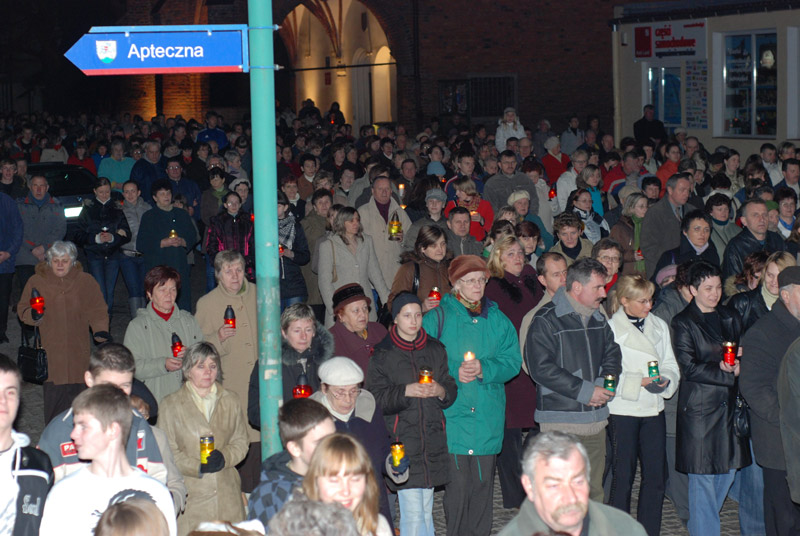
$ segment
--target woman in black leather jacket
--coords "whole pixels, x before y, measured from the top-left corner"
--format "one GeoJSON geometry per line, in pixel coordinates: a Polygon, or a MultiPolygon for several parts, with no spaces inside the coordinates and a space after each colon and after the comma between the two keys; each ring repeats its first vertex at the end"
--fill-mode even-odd
{"type": "Polygon", "coordinates": [[[785,267],[797,265],[794,256],[787,252],[780,251],[770,255],[766,262],[760,278],[760,283],[755,289],[734,295],[726,304],[738,312],[742,319],[742,333],[746,332],[756,321],[772,309],[773,304],[779,299],[778,275],[785,267]]]}
{"type": "Polygon", "coordinates": [[[748,440],[739,438],[734,434],[733,421],[739,371],[739,360],[732,367],[723,361],[722,343],[728,341],[738,344],[742,329],[741,318],[737,312],[719,304],[722,293],[720,269],[702,260],[690,266],[688,278],[693,301],[672,319],[675,355],[681,370],[677,417],[676,470],[688,474],[690,519],[687,527],[691,535],[719,533],[719,511],[737,470],[751,463],[748,440]]]}
{"type": "Polygon", "coordinates": [[[97,281],[102,291],[110,316],[112,311],[115,286],[122,256],[121,247],[130,241],[131,232],[120,202],[112,198],[110,181],[106,178],[98,178],[95,183],[94,198],[86,201],[78,221],[78,228],[74,234],[74,241],[78,246],[82,246],[87,257],[90,272],[97,281]]]}

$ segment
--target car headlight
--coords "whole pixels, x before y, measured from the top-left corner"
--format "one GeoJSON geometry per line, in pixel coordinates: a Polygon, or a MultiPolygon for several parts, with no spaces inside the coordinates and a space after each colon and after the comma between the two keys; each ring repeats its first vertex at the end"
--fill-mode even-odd
{"type": "Polygon", "coordinates": [[[81,213],[83,206],[79,206],[77,207],[68,207],[64,209],[65,217],[68,218],[74,218],[78,217],[81,213]]]}

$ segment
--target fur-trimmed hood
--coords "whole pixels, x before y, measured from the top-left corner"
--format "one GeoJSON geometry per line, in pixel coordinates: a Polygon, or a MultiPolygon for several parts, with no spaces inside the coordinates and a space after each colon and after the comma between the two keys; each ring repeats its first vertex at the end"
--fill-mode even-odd
{"type": "Polygon", "coordinates": [[[332,357],[334,350],[334,342],[332,334],[320,323],[315,321],[315,333],[310,348],[305,351],[301,354],[291,347],[286,339],[282,337],[281,344],[281,352],[283,364],[289,366],[297,365],[302,358],[314,362],[318,365],[332,357]]]}

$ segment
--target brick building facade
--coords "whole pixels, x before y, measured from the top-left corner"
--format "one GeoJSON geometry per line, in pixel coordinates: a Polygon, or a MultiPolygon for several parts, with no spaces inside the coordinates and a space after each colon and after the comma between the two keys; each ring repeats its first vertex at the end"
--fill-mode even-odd
{"type": "MultiPolygon", "coordinates": [[[[492,102],[491,110],[482,110],[478,118],[496,120],[505,105],[515,104],[525,124],[533,126],[538,118],[548,116],[556,130],[564,129],[569,113],[597,113],[604,129],[611,130],[613,113],[611,30],[607,22],[613,17],[613,3],[609,1],[551,0],[533,2],[473,0],[467,3],[451,0],[433,3],[416,0],[361,0],[384,29],[396,66],[397,120],[413,129],[442,112],[440,93],[452,86],[444,81],[464,81],[473,98],[492,102]],[[497,79],[506,79],[506,86],[497,88],[497,79]],[[418,50],[414,45],[418,33],[418,50]]],[[[211,98],[209,75],[127,76],[120,84],[121,108],[149,117],[155,113],[157,94],[165,114],[197,117],[210,106],[220,108],[211,98]]],[[[120,24],[244,23],[247,19],[246,0],[142,0],[128,3],[129,9],[120,24]]],[[[280,23],[300,3],[296,0],[273,0],[274,21],[280,23]]],[[[250,103],[244,101],[226,116],[237,119],[250,103]]],[[[316,102],[323,111],[330,103],[316,102]]],[[[305,95],[295,95],[296,105],[305,95]]]]}

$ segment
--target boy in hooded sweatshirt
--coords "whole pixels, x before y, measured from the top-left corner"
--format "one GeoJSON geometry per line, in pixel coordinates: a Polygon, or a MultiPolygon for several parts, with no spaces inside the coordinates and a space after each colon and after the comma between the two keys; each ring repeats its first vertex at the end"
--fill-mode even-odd
{"type": "Polygon", "coordinates": [[[38,536],[45,501],[54,481],[54,473],[49,457],[43,452],[30,445],[28,436],[12,429],[19,408],[21,392],[21,374],[15,363],[4,354],[0,354],[0,534],[9,534],[15,536],[38,536]]]}

